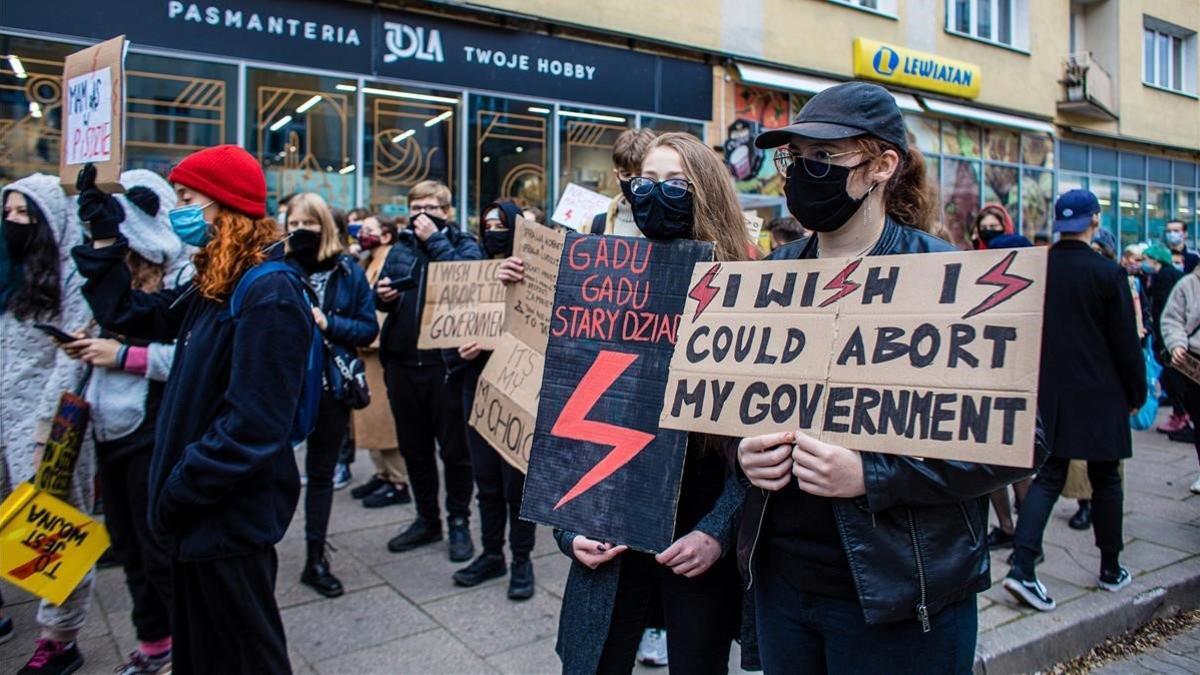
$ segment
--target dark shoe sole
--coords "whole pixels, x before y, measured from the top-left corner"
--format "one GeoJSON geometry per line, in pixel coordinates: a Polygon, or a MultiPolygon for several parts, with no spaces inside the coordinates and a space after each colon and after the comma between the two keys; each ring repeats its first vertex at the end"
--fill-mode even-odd
{"type": "Polygon", "coordinates": [[[488,574],[476,579],[464,578],[457,572],[452,575],[452,579],[456,586],[469,588],[479,585],[487,581],[507,575],[507,567],[496,572],[488,574]]]}
{"type": "Polygon", "coordinates": [[[439,535],[418,541],[401,544],[393,544],[390,540],[386,546],[390,552],[397,553],[408,551],[430,544],[436,543],[443,540],[443,535],[439,535]]]}
{"type": "Polygon", "coordinates": [[[475,554],[473,546],[471,548],[465,551],[465,553],[457,556],[451,552],[448,559],[452,562],[466,562],[471,560],[474,558],[475,554]]]}
{"type": "Polygon", "coordinates": [[[1090,529],[1093,526],[1090,520],[1085,523],[1080,523],[1072,519],[1068,522],[1068,526],[1073,530],[1082,531],[1090,529]]]}
{"type": "Polygon", "coordinates": [[[527,590],[514,591],[512,588],[508,591],[507,596],[509,600],[520,602],[531,599],[535,593],[535,589],[532,587],[527,590]]]}
{"type": "Polygon", "coordinates": [[[345,591],[344,587],[333,590],[325,589],[313,583],[310,583],[302,579],[301,580],[302,584],[310,588],[320,595],[327,598],[334,598],[339,597],[345,594],[345,591]]]}

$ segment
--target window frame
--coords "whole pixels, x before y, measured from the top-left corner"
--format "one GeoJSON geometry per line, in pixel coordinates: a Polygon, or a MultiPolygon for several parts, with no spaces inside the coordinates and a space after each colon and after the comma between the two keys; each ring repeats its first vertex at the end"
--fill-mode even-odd
{"type": "Polygon", "coordinates": [[[863,12],[873,15],[891,19],[898,20],[898,0],[874,0],[879,7],[873,8],[861,4],[867,0],[828,0],[830,3],[863,12]]]}
{"type": "Polygon", "coordinates": [[[1023,53],[1029,55],[1028,40],[1028,0],[966,0],[968,31],[962,31],[957,28],[958,18],[958,0],[946,0],[944,30],[952,35],[1023,53]],[[989,20],[987,35],[981,34],[978,11],[980,1],[987,4],[989,20]],[[1007,2],[1007,23],[1010,41],[1005,42],[996,35],[1003,23],[1000,19],[1002,13],[1001,6],[1007,2]]]}
{"type": "Polygon", "coordinates": [[[1145,14],[1143,18],[1142,73],[1142,84],[1147,87],[1197,99],[1195,87],[1197,60],[1197,32],[1167,22],[1145,14]]]}

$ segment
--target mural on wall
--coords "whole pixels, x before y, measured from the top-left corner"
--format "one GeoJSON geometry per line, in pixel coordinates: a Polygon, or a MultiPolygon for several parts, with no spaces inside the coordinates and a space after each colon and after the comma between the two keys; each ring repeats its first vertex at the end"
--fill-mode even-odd
{"type": "Polygon", "coordinates": [[[737,84],[735,88],[735,120],[728,129],[728,140],[725,146],[726,160],[735,178],[736,189],[740,192],[779,196],[783,196],[783,180],[776,170],[767,150],[757,162],[753,156],[753,136],[766,130],[787,126],[790,120],[791,108],[789,97],[786,93],[737,84]]]}

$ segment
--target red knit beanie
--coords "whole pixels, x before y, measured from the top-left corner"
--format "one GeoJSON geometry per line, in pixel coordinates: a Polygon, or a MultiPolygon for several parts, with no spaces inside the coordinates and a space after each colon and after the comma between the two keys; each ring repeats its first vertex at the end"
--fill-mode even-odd
{"type": "Polygon", "coordinates": [[[226,144],[198,151],[184,158],[169,174],[167,181],[180,184],[204,194],[223,206],[257,219],[265,217],[266,187],[265,176],[260,165],[250,153],[236,145],[226,144]]]}

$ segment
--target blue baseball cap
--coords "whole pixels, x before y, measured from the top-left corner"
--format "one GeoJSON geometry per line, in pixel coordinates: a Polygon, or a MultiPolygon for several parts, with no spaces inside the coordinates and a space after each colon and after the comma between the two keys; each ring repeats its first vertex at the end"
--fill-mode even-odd
{"type": "Polygon", "coordinates": [[[1101,212],[1100,204],[1096,196],[1088,190],[1082,189],[1074,189],[1065,193],[1058,198],[1055,204],[1055,212],[1054,231],[1058,233],[1076,233],[1085,231],[1092,224],[1092,216],[1101,212]]]}

